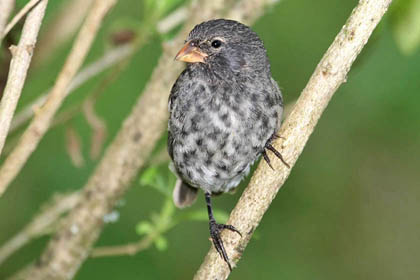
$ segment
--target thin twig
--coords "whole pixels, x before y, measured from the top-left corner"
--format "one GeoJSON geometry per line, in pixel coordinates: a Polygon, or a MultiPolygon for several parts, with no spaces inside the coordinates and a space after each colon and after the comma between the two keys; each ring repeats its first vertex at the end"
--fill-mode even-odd
{"type": "Polygon", "coordinates": [[[35,149],[50,125],[53,117],[67,95],[67,88],[83,62],[89,50],[104,17],[117,0],[96,0],[93,5],[81,29],[63,68],[59,74],[55,84],[45,104],[38,110],[29,126],[25,131],[16,147],[7,158],[0,170],[0,195],[5,191],[8,185],[20,171],[24,164],[35,149]]]}
{"type": "Polygon", "coordinates": [[[67,125],[65,131],[65,137],[66,143],[65,145],[66,151],[71,161],[71,162],[75,167],[80,168],[85,165],[85,159],[82,152],[82,141],[80,135],[74,128],[72,125],[67,125]]]}
{"type": "Polygon", "coordinates": [[[24,16],[36,5],[43,0],[31,0],[16,14],[10,22],[5,28],[4,30],[0,35],[0,41],[2,40],[15,25],[16,23],[20,21],[20,19],[24,16]]]}
{"type": "Polygon", "coordinates": [[[185,21],[188,15],[188,11],[187,7],[183,6],[181,6],[173,12],[163,19],[158,22],[156,27],[157,31],[161,34],[164,34],[170,31],[175,27],[185,21]]]}
{"type": "Polygon", "coordinates": [[[151,230],[139,241],[122,245],[118,245],[104,246],[93,248],[91,252],[90,257],[105,257],[127,255],[134,255],[144,250],[149,248],[157,239],[162,237],[163,234],[172,228],[176,225],[175,221],[174,213],[175,207],[172,202],[171,198],[167,198],[162,207],[160,214],[157,218],[153,220],[152,230],[151,230]]]}
{"type": "Polygon", "coordinates": [[[2,99],[0,105],[0,154],[1,154],[8,132],[10,124],[23,88],[35,45],[38,34],[44,15],[48,0],[44,0],[30,12],[25,22],[20,40],[18,46],[11,46],[12,58],[8,78],[2,99]]]}
{"type": "Polygon", "coordinates": [[[33,67],[39,65],[39,63],[49,58],[54,51],[61,45],[75,35],[88,11],[87,6],[88,8],[92,4],[93,0],[72,0],[70,1],[60,1],[62,3],[59,8],[55,11],[52,19],[50,20],[48,25],[44,28],[39,40],[37,51],[34,55],[33,62],[33,67]]]}
{"type": "MultiPolygon", "coordinates": [[[[135,46],[132,44],[119,46],[106,52],[101,58],[82,69],[74,78],[67,89],[68,95],[78,88],[88,80],[130,56],[139,48],[139,45],[135,46]]],[[[47,95],[51,89],[50,89],[43,93],[35,100],[26,106],[16,114],[10,127],[10,133],[15,131],[28,121],[34,114],[34,108],[39,108],[45,103],[47,95]]],[[[174,11],[166,17],[161,20],[157,23],[157,30],[159,34],[164,34],[170,31],[185,20],[187,17],[188,12],[186,7],[182,6],[174,11]]]]}
{"type": "MultiPolygon", "coordinates": [[[[10,15],[12,12],[14,8],[15,4],[15,0],[4,0],[0,1],[0,34],[3,34],[5,27],[10,15]]],[[[3,37],[0,36],[0,46],[3,37]]]]}
{"type": "MultiPolygon", "coordinates": [[[[278,133],[283,137],[276,140],[274,145],[292,167],[295,164],[322,113],[339,86],[344,82],[352,64],[368,40],[372,32],[383,16],[392,0],[361,0],[359,4],[353,11],[350,17],[320,62],[297,102],[293,110],[278,133]]],[[[272,171],[265,162],[261,162],[235,208],[232,212],[228,223],[233,225],[243,233],[243,237],[224,231],[223,238],[227,253],[231,259],[232,265],[236,264],[242,255],[252,235],[275,196],[291,172],[280,160],[273,158],[272,163],[276,172],[272,171]]],[[[229,276],[230,272],[228,267],[212,247],[194,279],[225,279],[229,276]]]]}
{"type": "Polygon", "coordinates": [[[124,67],[128,63],[124,63],[121,67],[118,67],[103,79],[101,82],[93,92],[83,103],[83,112],[86,120],[91,130],[91,137],[90,154],[90,158],[96,160],[99,156],[102,150],[105,140],[107,136],[107,126],[105,120],[96,113],[95,109],[95,105],[98,98],[110,84],[118,78],[124,67]]]}
{"type": "MultiPolygon", "coordinates": [[[[131,56],[134,52],[136,48],[132,45],[123,45],[106,52],[101,58],[85,67],[75,76],[69,85],[66,90],[67,94],[72,93],[87,81],[100,73],[108,69],[118,63],[131,56]]],[[[26,106],[16,114],[12,122],[9,133],[14,132],[31,119],[37,109],[35,108],[40,108],[46,102],[48,94],[50,93],[51,89],[49,89],[44,93],[43,93],[36,99],[32,102],[26,106]]]]}
{"type": "Polygon", "coordinates": [[[74,207],[80,196],[80,192],[75,192],[73,193],[56,196],[41,209],[40,213],[35,216],[28,225],[4,244],[0,249],[0,264],[10,256],[32,240],[53,231],[54,226],[62,215],[74,207]]]}
{"type": "Polygon", "coordinates": [[[53,237],[41,257],[39,264],[28,271],[32,279],[68,279],[73,277],[86,258],[93,243],[98,237],[102,229],[104,215],[114,207],[115,203],[128,188],[130,182],[144,164],[151,152],[155,143],[163,133],[167,125],[167,100],[170,89],[177,76],[182,69],[182,65],[173,62],[173,58],[192,27],[196,24],[210,18],[223,16],[225,11],[238,1],[232,0],[225,1],[221,0],[208,1],[200,0],[192,2],[192,10],[187,22],[181,32],[177,36],[173,45],[166,44],[164,51],[144,91],[112,143],[111,143],[99,165],[84,187],[82,198],[79,204],[66,218],[62,226],[53,237]]]}
{"type": "Polygon", "coordinates": [[[279,3],[284,0],[250,0],[246,1],[238,1],[234,7],[230,9],[229,14],[226,15],[226,18],[234,19],[241,22],[247,23],[251,23],[263,15],[266,9],[271,6],[279,3]]]}
{"type": "Polygon", "coordinates": [[[95,258],[101,257],[120,256],[127,255],[131,256],[136,254],[148,248],[154,243],[155,237],[151,235],[149,235],[143,239],[142,239],[137,242],[130,243],[122,245],[108,246],[99,247],[92,250],[90,257],[95,258]]]}

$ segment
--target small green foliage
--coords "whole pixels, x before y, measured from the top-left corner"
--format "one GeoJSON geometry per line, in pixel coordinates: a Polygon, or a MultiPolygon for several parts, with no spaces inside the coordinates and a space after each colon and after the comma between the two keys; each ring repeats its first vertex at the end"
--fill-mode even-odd
{"type": "Polygon", "coordinates": [[[146,221],[141,221],[143,222],[139,222],[136,226],[136,233],[139,235],[145,235],[150,233],[154,231],[154,228],[152,224],[146,221]]]}
{"type": "Polygon", "coordinates": [[[146,186],[154,184],[159,172],[158,168],[154,166],[151,166],[144,170],[144,171],[141,176],[139,181],[140,185],[146,186]]]}
{"type": "Polygon", "coordinates": [[[402,53],[406,55],[410,55],[414,53],[418,48],[420,44],[420,0],[400,0],[395,2],[390,13],[390,17],[392,24],[392,31],[397,45],[402,53]]]}
{"type": "Polygon", "coordinates": [[[160,166],[160,168],[156,166],[152,166],[145,169],[141,175],[139,181],[140,185],[145,186],[149,186],[155,189],[167,197],[171,197],[172,188],[175,182],[175,177],[168,169],[165,163],[164,166],[160,166]]]}
{"type": "Polygon", "coordinates": [[[159,251],[163,251],[167,250],[168,246],[168,242],[166,238],[160,235],[161,236],[157,237],[155,241],[154,242],[154,243],[156,247],[159,251]]]}

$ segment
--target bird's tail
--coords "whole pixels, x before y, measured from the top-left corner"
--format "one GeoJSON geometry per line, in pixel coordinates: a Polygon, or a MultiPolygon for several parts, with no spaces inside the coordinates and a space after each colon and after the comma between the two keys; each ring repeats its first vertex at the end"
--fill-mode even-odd
{"type": "Polygon", "coordinates": [[[186,183],[179,178],[178,177],[173,193],[173,200],[175,205],[179,208],[184,208],[192,205],[195,201],[197,197],[198,191],[198,189],[191,186],[186,183]]]}

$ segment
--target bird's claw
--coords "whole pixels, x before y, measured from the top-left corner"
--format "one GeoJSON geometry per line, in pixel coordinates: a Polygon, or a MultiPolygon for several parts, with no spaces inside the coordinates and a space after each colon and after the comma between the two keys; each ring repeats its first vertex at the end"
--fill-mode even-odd
{"type": "Polygon", "coordinates": [[[278,157],[283,163],[283,164],[289,168],[290,168],[290,166],[284,159],[280,152],[276,150],[272,144],[271,145],[272,140],[279,138],[284,138],[276,134],[273,134],[271,138],[269,139],[265,145],[264,149],[262,153],[264,159],[271,168],[272,169],[274,170],[273,166],[272,166],[269,158],[265,149],[266,149],[274,153],[276,157],[278,157]]]}
{"type": "Polygon", "coordinates": [[[222,259],[227,263],[230,270],[232,272],[232,268],[227,254],[221,237],[221,233],[223,229],[227,229],[229,230],[237,233],[242,237],[241,233],[234,226],[230,225],[222,224],[218,224],[213,220],[209,221],[210,234],[214,247],[219,254],[222,259]]]}

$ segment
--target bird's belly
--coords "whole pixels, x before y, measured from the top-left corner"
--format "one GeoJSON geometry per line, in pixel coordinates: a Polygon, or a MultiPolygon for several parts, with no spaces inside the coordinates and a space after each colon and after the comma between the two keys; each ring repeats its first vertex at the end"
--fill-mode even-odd
{"type": "Polygon", "coordinates": [[[185,120],[181,131],[174,140],[173,145],[173,158],[178,174],[191,185],[213,193],[226,192],[237,186],[245,175],[249,172],[250,166],[258,156],[262,147],[255,147],[252,142],[252,132],[244,126],[239,117],[232,113],[222,115],[215,113],[202,114],[199,118],[195,115],[190,118],[185,120]]]}

